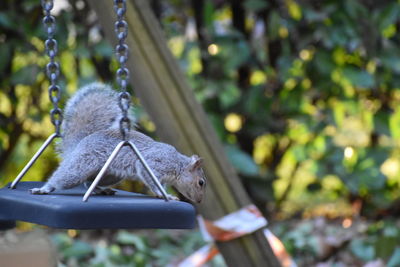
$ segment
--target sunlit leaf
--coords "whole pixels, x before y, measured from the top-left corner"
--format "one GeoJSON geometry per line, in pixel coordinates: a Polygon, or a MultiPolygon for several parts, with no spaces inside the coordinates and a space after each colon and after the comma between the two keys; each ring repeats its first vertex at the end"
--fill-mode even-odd
{"type": "Polygon", "coordinates": [[[291,17],[296,20],[300,20],[302,17],[302,12],[300,6],[293,0],[289,0],[285,1],[287,5],[288,9],[288,11],[291,17]]]}

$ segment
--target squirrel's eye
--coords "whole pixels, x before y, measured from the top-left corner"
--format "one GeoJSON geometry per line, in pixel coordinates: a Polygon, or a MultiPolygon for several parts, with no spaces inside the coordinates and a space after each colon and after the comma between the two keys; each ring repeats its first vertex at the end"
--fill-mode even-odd
{"type": "Polygon", "coordinates": [[[199,183],[200,186],[203,186],[205,182],[203,179],[200,179],[198,183],[199,183]]]}

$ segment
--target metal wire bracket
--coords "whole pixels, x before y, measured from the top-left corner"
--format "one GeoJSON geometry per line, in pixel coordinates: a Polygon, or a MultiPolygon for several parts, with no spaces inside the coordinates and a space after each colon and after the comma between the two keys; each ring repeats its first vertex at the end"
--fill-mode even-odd
{"type": "Polygon", "coordinates": [[[10,186],[11,189],[15,189],[18,183],[23,177],[26,173],[32,166],[35,162],[40,156],[48,146],[53,140],[54,138],[58,137],[57,133],[54,133],[47,138],[47,139],[35,154],[31,159],[25,166],[22,170],[14,180],[10,186]]]}
{"type": "Polygon", "coordinates": [[[165,190],[156,177],[141,154],[140,152],[135,145],[135,144],[130,141],[121,141],[115,148],[98,174],[86,192],[82,200],[83,202],[87,202],[88,199],[92,192],[98,184],[104,175],[109,166],[115,158],[120,151],[123,146],[127,146],[131,147],[134,152],[144,166],[153,181],[162,194],[165,201],[167,202],[169,201],[168,196],[165,190]]]}

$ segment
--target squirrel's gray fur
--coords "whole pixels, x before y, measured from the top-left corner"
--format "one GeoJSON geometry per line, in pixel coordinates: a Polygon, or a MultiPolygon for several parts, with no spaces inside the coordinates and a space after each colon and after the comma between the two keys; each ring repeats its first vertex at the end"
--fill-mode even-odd
{"type": "MultiPolygon", "coordinates": [[[[62,126],[62,140],[58,148],[62,157],[62,161],[47,183],[42,187],[29,190],[34,194],[46,194],[58,189],[68,189],[94,179],[116,146],[121,140],[121,135],[119,129],[119,121],[122,115],[118,103],[118,94],[107,86],[99,83],[93,83],[79,90],[68,102],[66,106],[62,126]]],[[[191,201],[200,203],[204,194],[206,179],[201,167],[202,159],[195,155],[188,157],[180,153],[171,145],[155,141],[151,138],[135,130],[130,130],[127,138],[135,144],[162,185],[170,185],[191,201]]],[[[137,179],[143,181],[153,192],[156,196],[161,197],[161,193],[153,182],[140,161],[130,147],[124,146],[110,166],[99,184],[101,186],[109,186],[117,183],[124,179],[137,179]]],[[[177,198],[169,195],[172,200],[177,198]]]]}

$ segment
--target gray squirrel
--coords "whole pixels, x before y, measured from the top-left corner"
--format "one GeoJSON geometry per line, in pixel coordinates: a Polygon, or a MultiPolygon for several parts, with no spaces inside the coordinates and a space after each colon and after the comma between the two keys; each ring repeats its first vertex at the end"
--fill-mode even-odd
{"type": "MultiPolygon", "coordinates": [[[[62,158],[61,163],[43,187],[30,189],[31,194],[47,194],[58,189],[68,189],[93,180],[96,176],[118,143],[122,140],[119,128],[119,122],[122,114],[118,104],[118,93],[106,85],[99,83],[93,83],[82,88],[67,102],[62,125],[62,142],[57,146],[62,158]]],[[[171,185],[186,198],[193,202],[201,202],[205,191],[206,179],[201,166],[203,160],[196,155],[188,157],[178,152],[173,146],[159,142],[135,130],[130,130],[126,137],[135,144],[162,185],[171,185]]],[[[116,184],[124,179],[140,180],[147,185],[157,197],[162,197],[161,193],[153,182],[140,161],[129,147],[124,146],[111,164],[99,184],[106,187],[116,184]]],[[[95,192],[99,193],[112,194],[113,190],[96,188],[95,192]]],[[[168,199],[177,200],[174,196],[168,194],[168,199]]]]}

